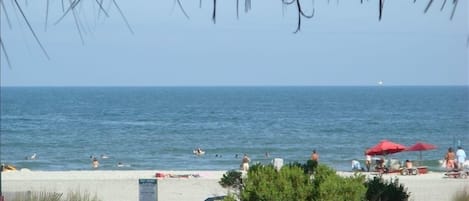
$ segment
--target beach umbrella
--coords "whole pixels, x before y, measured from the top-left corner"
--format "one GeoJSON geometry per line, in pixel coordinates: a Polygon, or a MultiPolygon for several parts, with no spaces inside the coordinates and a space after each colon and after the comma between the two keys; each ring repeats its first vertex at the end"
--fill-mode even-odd
{"type": "Polygon", "coordinates": [[[435,145],[423,142],[417,142],[417,143],[407,148],[406,151],[418,151],[420,152],[419,159],[421,162],[422,158],[422,151],[431,150],[438,148],[435,145]]]}
{"type": "Polygon", "coordinates": [[[387,140],[381,140],[379,143],[372,147],[367,150],[366,153],[368,155],[384,155],[396,153],[406,150],[406,147],[403,145],[387,140]]]}

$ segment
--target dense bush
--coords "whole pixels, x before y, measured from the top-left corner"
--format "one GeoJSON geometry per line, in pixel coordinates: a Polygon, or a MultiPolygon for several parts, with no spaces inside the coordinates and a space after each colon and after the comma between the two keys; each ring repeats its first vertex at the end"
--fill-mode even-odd
{"type": "Polygon", "coordinates": [[[233,188],[238,189],[241,187],[242,181],[242,177],[241,179],[242,174],[240,171],[232,170],[231,170],[224,174],[223,175],[223,176],[219,182],[220,185],[225,188],[233,188]]]}
{"type": "MultiPolygon", "coordinates": [[[[242,180],[240,172],[234,173],[230,171],[225,174],[220,182],[223,187],[239,185],[240,189],[239,198],[243,201],[360,201],[364,200],[375,201],[407,201],[410,195],[404,187],[397,179],[388,181],[385,181],[381,178],[374,178],[365,182],[365,176],[358,173],[350,177],[344,177],[337,175],[335,170],[325,165],[293,163],[283,167],[278,171],[271,165],[255,165],[251,167],[246,178],[242,180]]],[[[226,200],[234,200],[235,196],[231,197],[226,200]]]]}
{"type": "Polygon", "coordinates": [[[309,172],[306,165],[302,165],[297,163],[293,163],[284,167],[279,171],[276,171],[273,166],[258,166],[250,170],[247,178],[244,183],[244,187],[240,197],[242,201],[257,201],[261,200],[270,201],[283,201],[287,200],[304,201],[311,201],[315,200],[332,201],[360,201],[364,199],[366,190],[364,185],[365,177],[363,176],[344,177],[338,176],[334,170],[324,165],[320,165],[316,167],[313,175],[305,174],[309,172]]]}
{"type": "Polygon", "coordinates": [[[325,182],[328,178],[335,176],[337,176],[336,173],[336,171],[329,167],[325,165],[318,165],[314,174],[313,175],[313,184],[316,191],[317,192],[321,184],[325,182]]]}
{"type": "Polygon", "coordinates": [[[319,186],[318,192],[315,197],[317,198],[314,200],[334,201],[362,201],[365,197],[366,187],[363,185],[365,181],[365,177],[360,175],[356,175],[351,177],[342,177],[338,175],[333,175],[328,177],[319,186]]]}
{"type": "Polygon", "coordinates": [[[267,166],[260,166],[250,169],[247,179],[244,180],[244,188],[240,195],[242,201],[259,201],[263,200],[268,201],[283,201],[288,200],[303,201],[310,200],[311,192],[311,183],[308,175],[305,174],[302,168],[291,166],[282,167],[278,173],[272,165],[267,166]]]}
{"type": "Polygon", "coordinates": [[[374,177],[374,178],[366,182],[367,190],[366,195],[366,199],[370,201],[405,201],[409,200],[410,194],[407,190],[403,185],[399,183],[398,179],[390,179],[389,181],[385,181],[382,177],[374,177]]]}
{"type": "Polygon", "coordinates": [[[313,196],[314,200],[335,201],[362,201],[365,197],[366,187],[364,186],[365,178],[363,175],[355,175],[351,177],[342,177],[336,174],[336,171],[329,167],[325,165],[318,165],[313,176],[313,196]]]}
{"type": "Polygon", "coordinates": [[[238,201],[235,195],[231,194],[227,195],[223,200],[224,201],[238,201]]]}
{"type": "Polygon", "coordinates": [[[318,163],[317,161],[309,160],[305,163],[307,164],[304,164],[297,162],[292,163],[287,165],[287,166],[292,167],[292,166],[299,167],[303,169],[305,174],[313,174],[318,165],[318,163]]]}
{"type": "Polygon", "coordinates": [[[316,169],[318,166],[318,162],[313,160],[308,160],[304,166],[305,172],[310,173],[308,174],[313,174],[316,169]]]}

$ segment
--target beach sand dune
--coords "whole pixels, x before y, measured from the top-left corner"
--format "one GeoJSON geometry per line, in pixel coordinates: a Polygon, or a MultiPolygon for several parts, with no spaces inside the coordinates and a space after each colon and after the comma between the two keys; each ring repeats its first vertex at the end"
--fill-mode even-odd
{"type": "MultiPolygon", "coordinates": [[[[156,171],[26,171],[8,172],[2,173],[2,186],[6,196],[14,195],[14,192],[35,191],[42,191],[64,193],[80,190],[82,192],[86,191],[93,195],[96,193],[99,198],[104,201],[138,201],[139,191],[138,179],[156,178],[155,173],[161,173],[166,177],[158,179],[158,190],[157,192],[159,201],[202,201],[209,197],[218,196],[227,194],[227,190],[222,188],[218,183],[225,171],[156,171]]],[[[411,200],[418,201],[434,201],[451,200],[452,196],[458,191],[464,188],[469,188],[469,179],[465,179],[445,178],[443,173],[435,172],[429,172],[431,173],[414,176],[404,176],[393,174],[384,175],[384,179],[396,178],[407,187],[409,192],[411,192],[411,200]]],[[[348,172],[339,172],[338,174],[346,176],[353,174],[348,172]]],[[[373,175],[366,174],[369,178],[373,175]]]]}

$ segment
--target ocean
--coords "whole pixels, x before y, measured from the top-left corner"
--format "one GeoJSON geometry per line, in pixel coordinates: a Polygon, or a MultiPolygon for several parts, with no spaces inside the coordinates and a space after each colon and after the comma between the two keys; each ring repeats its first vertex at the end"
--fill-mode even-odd
{"type": "MultiPolygon", "coordinates": [[[[319,161],[340,170],[351,170],[351,160],[356,159],[363,163],[365,149],[377,144],[383,138],[408,146],[420,141],[436,145],[437,149],[422,152],[423,164],[434,170],[439,170],[438,160],[442,159],[448,148],[461,145],[469,151],[469,86],[371,86],[367,87],[299,86],[295,87],[1,87],[1,162],[33,170],[90,170],[92,156],[99,158],[101,170],[223,170],[238,169],[244,153],[248,154],[253,163],[269,164],[273,158],[283,158],[285,163],[296,162],[306,162],[314,148],[320,155],[319,161]],[[196,156],[192,151],[198,147],[206,151],[206,155],[196,156]],[[37,153],[35,160],[27,160],[33,153],[37,153]]],[[[418,160],[419,152],[402,152],[387,157],[402,159],[418,160]]]]}

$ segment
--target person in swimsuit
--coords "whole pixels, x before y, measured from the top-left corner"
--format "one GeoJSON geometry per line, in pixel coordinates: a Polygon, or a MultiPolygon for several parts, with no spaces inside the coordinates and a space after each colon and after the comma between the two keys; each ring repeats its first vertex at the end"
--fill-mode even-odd
{"type": "Polygon", "coordinates": [[[313,150],[311,156],[311,160],[318,162],[319,158],[319,154],[315,151],[317,150],[313,150]]]}
{"type": "Polygon", "coordinates": [[[450,148],[452,147],[448,148],[448,151],[445,156],[446,164],[446,168],[449,169],[453,169],[455,168],[454,163],[455,165],[455,153],[454,153],[452,148],[450,148]]]}

